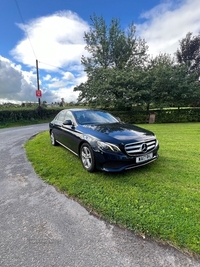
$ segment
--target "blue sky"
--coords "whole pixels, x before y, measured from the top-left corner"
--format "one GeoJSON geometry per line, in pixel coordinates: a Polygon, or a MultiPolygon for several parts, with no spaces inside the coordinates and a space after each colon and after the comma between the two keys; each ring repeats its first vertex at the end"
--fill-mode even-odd
{"type": "Polygon", "coordinates": [[[82,55],[86,55],[85,44],[83,38],[84,32],[89,30],[90,16],[94,13],[98,16],[102,15],[109,25],[111,18],[119,18],[121,23],[122,28],[126,28],[133,20],[136,26],[137,35],[146,40],[149,47],[149,54],[154,56],[160,53],[170,53],[172,56],[179,46],[179,41],[190,31],[195,35],[200,32],[200,0],[194,0],[115,0],[12,0],[0,0],[0,98],[0,102],[17,101],[36,101],[35,92],[37,88],[36,69],[36,58],[39,62],[39,67],[40,87],[43,93],[41,101],[53,102],[58,101],[63,97],[66,102],[76,101],[77,97],[77,93],[73,92],[73,87],[87,80],[80,62],[82,55]]]}

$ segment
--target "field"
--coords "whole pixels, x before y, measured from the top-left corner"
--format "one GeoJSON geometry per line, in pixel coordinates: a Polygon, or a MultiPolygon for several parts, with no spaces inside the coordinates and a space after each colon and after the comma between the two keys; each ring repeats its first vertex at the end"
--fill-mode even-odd
{"type": "Polygon", "coordinates": [[[60,191],[77,200],[91,212],[110,222],[132,230],[144,238],[150,237],[165,243],[168,243],[184,251],[200,256],[200,141],[200,123],[181,123],[179,124],[151,124],[139,125],[145,128],[153,131],[156,135],[160,143],[159,158],[157,161],[143,167],[116,174],[100,172],[93,173],[89,173],[84,170],[79,159],[71,153],[60,146],[55,147],[51,146],[48,132],[41,133],[33,139],[28,141],[25,145],[28,158],[32,163],[39,176],[46,182],[53,185],[60,191]]]}

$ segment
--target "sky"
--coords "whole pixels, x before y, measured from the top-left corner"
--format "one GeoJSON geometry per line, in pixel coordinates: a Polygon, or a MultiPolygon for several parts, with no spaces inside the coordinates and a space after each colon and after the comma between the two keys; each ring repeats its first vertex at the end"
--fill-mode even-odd
{"type": "Polygon", "coordinates": [[[192,32],[195,37],[200,31],[200,0],[78,0],[0,0],[0,103],[9,102],[17,103],[26,102],[37,102],[36,94],[37,84],[36,59],[38,63],[39,83],[42,94],[41,101],[45,101],[48,103],[60,102],[62,97],[68,103],[77,101],[78,93],[73,91],[74,87],[87,80],[87,77],[81,64],[81,55],[89,56],[85,49],[84,32],[88,32],[90,27],[90,16],[94,15],[103,16],[108,26],[112,18],[120,19],[120,24],[123,30],[133,21],[136,27],[136,35],[144,39],[149,47],[148,54],[155,56],[161,53],[167,53],[173,55],[179,47],[179,41],[185,37],[188,32],[192,32]]]}

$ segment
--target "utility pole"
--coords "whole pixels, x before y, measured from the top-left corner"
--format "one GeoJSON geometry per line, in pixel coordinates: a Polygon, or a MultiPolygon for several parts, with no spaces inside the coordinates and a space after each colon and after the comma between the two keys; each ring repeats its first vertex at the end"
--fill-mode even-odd
{"type": "MultiPolygon", "coordinates": [[[[37,90],[40,91],[39,82],[39,76],[38,65],[38,61],[36,58],[36,64],[37,78],[37,90]]],[[[38,97],[38,104],[40,108],[40,97],[38,97]]]]}

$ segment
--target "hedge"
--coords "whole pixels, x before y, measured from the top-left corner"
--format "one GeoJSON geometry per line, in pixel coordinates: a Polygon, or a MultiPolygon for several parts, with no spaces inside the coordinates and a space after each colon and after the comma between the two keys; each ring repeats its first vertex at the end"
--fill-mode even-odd
{"type": "MultiPolygon", "coordinates": [[[[158,109],[148,111],[142,110],[118,111],[114,110],[110,111],[114,116],[118,117],[123,121],[134,124],[135,123],[148,123],[150,115],[153,114],[155,115],[155,123],[166,123],[189,122],[200,122],[200,108],[181,108],[179,109],[168,109],[156,110],[158,109]]],[[[22,109],[0,110],[0,124],[4,124],[12,122],[27,121],[33,121],[31,122],[43,120],[51,121],[55,116],[62,108],[46,108],[28,109],[24,109],[20,108],[22,109]]]]}
{"type": "Polygon", "coordinates": [[[9,122],[30,121],[31,121],[34,123],[35,121],[46,120],[52,120],[55,116],[61,109],[49,108],[45,108],[39,107],[41,108],[31,109],[14,109],[4,110],[0,110],[0,122],[1,124],[5,124],[9,122]]]}
{"type": "Polygon", "coordinates": [[[156,123],[168,123],[189,122],[200,122],[200,108],[182,108],[178,109],[168,109],[156,110],[158,109],[148,111],[142,110],[121,111],[114,111],[110,112],[115,116],[118,117],[123,121],[125,121],[131,123],[149,123],[150,115],[154,114],[156,123]]]}

